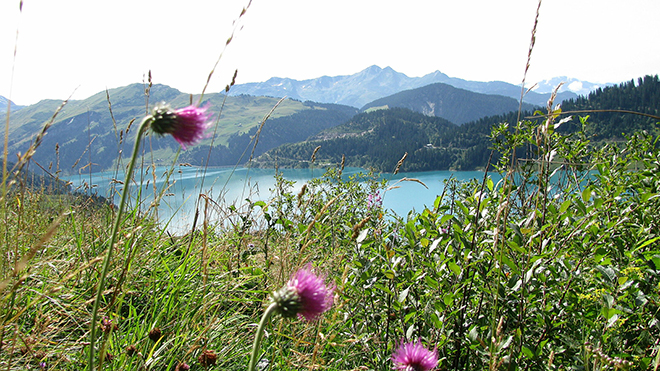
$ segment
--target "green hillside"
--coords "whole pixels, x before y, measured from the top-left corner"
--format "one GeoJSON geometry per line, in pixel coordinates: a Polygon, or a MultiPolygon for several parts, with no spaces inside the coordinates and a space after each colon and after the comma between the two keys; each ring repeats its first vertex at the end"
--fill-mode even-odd
{"type": "Polygon", "coordinates": [[[304,105],[307,109],[289,115],[268,120],[261,130],[256,126],[252,127],[249,131],[230,135],[226,146],[215,146],[211,149],[210,156],[208,146],[196,146],[182,153],[181,161],[192,163],[200,163],[200,159],[209,158],[208,165],[213,166],[244,164],[252,158],[258,156],[271,149],[290,143],[302,142],[323,130],[334,127],[348,120],[358,112],[356,108],[332,104],[322,104],[305,101],[304,105]]]}
{"type": "MultiPolygon", "coordinates": [[[[197,103],[198,98],[163,85],[153,85],[146,95],[144,84],[133,84],[128,86],[99,93],[84,100],[69,101],[57,115],[33,159],[45,167],[58,168],[66,173],[75,172],[91,164],[94,171],[110,168],[117,159],[117,154],[127,150],[126,138],[132,139],[129,123],[139,121],[151,107],[160,102],[165,102],[176,108],[188,105],[192,102],[197,103]]],[[[230,138],[244,135],[258,126],[280,99],[270,97],[256,97],[244,95],[227,97],[223,94],[206,94],[201,105],[208,105],[216,120],[221,111],[215,133],[215,145],[228,147],[230,138]]],[[[14,158],[16,153],[24,153],[32,141],[35,134],[41,131],[45,123],[49,122],[62,102],[54,100],[46,100],[13,113],[10,120],[9,145],[10,158],[14,158]]],[[[157,163],[171,161],[179,146],[170,136],[162,138],[149,137],[147,147],[157,163]]],[[[328,111],[327,106],[311,105],[288,99],[282,102],[270,116],[271,120],[308,110],[328,111]]],[[[187,160],[194,164],[201,164],[206,157],[195,158],[188,155],[187,160]]],[[[206,138],[197,149],[208,148],[212,138],[206,138]]]]}
{"type": "MultiPolygon", "coordinates": [[[[406,108],[410,110],[432,116],[440,117],[459,125],[485,117],[519,110],[519,102],[512,98],[500,95],[482,94],[460,89],[444,83],[437,83],[397,93],[387,97],[376,100],[364,106],[361,110],[366,111],[374,108],[393,107],[406,108]]],[[[533,109],[533,105],[524,102],[523,109],[528,110],[533,109]]]]}
{"type": "Polygon", "coordinates": [[[347,123],[325,131],[304,142],[281,146],[269,152],[257,160],[258,165],[268,167],[276,166],[308,167],[313,152],[317,146],[321,147],[316,155],[316,160],[321,164],[327,163],[340,164],[343,154],[346,158],[346,166],[373,168],[380,171],[392,171],[404,154],[408,153],[407,160],[403,163],[402,171],[416,171],[431,170],[438,166],[449,167],[454,162],[458,152],[447,140],[458,127],[445,119],[425,115],[401,108],[394,108],[385,110],[377,110],[356,115],[347,123]]]}

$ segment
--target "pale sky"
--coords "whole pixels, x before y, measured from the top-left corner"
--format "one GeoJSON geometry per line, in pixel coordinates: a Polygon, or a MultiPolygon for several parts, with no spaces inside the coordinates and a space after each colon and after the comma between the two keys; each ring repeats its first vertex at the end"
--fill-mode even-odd
{"type": "MultiPolygon", "coordinates": [[[[0,0],[0,94],[21,105],[33,104],[42,99],[64,99],[73,93],[73,99],[83,99],[103,90],[142,81],[150,69],[155,83],[165,84],[187,93],[199,93],[233,29],[237,31],[219,63],[208,92],[221,92],[238,68],[238,83],[265,81],[271,77],[287,77],[300,80],[322,76],[349,75],[371,66],[390,67],[411,77],[421,76],[438,70],[452,77],[480,81],[503,81],[521,84],[538,1],[531,0],[254,0],[236,28],[232,24],[250,0],[23,0],[23,11],[19,12],[19,0],[0,0]]],[[[557,76],[567,76],[596,83],[619,82],[660,72],[660,0],[544,0],[541,6],[535,46],[526,85],[557,76]]]]}

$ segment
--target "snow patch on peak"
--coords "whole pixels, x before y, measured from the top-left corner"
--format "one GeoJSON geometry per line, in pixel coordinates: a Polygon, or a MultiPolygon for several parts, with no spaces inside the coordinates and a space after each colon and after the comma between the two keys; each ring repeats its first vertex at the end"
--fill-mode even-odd
{"type": "Polygon", "coordinates": [[[556,89],[559,84],[564,84],[559,88],[558,92],[564,92],[569,91],[579,95],[587,95],[594,90],[613,84],[599,84],[581,80],[574,78],[569,78],[565,76],[556,77],[538,82],[533,90],[534,91],[541,94],[550,93],[556,89]]]}
{"type": "Polygon", "coordinates": [[[567,88],[572,91],[578,93],[576,92],[580,92],[583,88],[583,83],[580,81],[575,81],[569,84],[568,84],[567,88]]]}

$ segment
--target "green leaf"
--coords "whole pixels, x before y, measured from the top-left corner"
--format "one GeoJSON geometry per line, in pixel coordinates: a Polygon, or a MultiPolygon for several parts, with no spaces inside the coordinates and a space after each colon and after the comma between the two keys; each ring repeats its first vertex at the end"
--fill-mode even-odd
{"type": "Polygon", "coordinates": [[[655,193],[645,193],[641,195],[641,199],[643,203],[645,203],[649,200],[653,198],[656,198],[660,196],[660,195],[659,195],[655,193]]]}
{"type": "Polygon", "coordinates": [[[641,290],[639,291],[638,291],[636,296],[635,299],[635,303],[638,307],[643,305],[647,303],[648,301],[648,300],[643,292],[641,290]]]}
{"type": "Polygon", "coordinates": [[[584,203],[590,202],[589,201],[590,199],[592,194],[592,190],[591,187],[586,187],[583,191],[581,196],[584,203]]]}
{"type": "Polygon", "coordinates": [[[507,256],[503,254],[501,256],[502,262],[508,266],[511,270],[514,273],[518,274],[519,272],[518,268],[514,262],[507,256]]]}
{"type": "Polygon", "coordinates": [[[598,198],[598,197],[594,199],[594,207],[597,209],[601,208],[604,202],[605,201],[601,198],[598,198]]]}
{"type": "Polygon", "coordinates": [[[410,312],[412,313],[408,313],[404,318],[404,323],[408,323],[412,317],[413,318],[416,314],[416,312],[410,312]]]}
{"type": "Polygon", "coordinates": [[[374,288],[376,288],[385,292],[389,294],[391,294],[391,290],[383,285],[379,283],[375,283],[377,284],[374,284],[374,288]]]}
{"type": "Polygon", "coordinates": [[[469,330],[468,337],[469,339],[474,342],[477,342],[479,337],[476,324],[474,325],[470,331],[469,330]]]}
{"type": "Polygon", "coordinates": [[[510,241],[507,241],[508,246],[510,247],[517,252],[523,254],[527,254],[527,250],[523,247],[519,246],[519,245],[516,241],[512,240],[508,240],[510,241]]]}
{"type": "Polygon", "coordinates": [[[655,267],[654,269],[655,271],[659,271],[660,269],[660,257],[656,255],[652,257],[650,261],[652,262],[655,267]]]}
{"type": "MultiPolygon", "coordinates": [[[[606,308],[610,309],[611,308],[613,307],[614,301],[614,297],[608,294],[603,294],[603,298],[605,301],[606,308]]],[[[607,318],[610,318],[609,312],[607,318]]]]}
{"type": "Polygon", "coordinates": [[[452,261],[450,261],[447,263],[451,271],[457,276],[459,276],[461,272],[461,268],[455,263],[452,261]]]}
{"type": "Polygon", "coordinates": [[[533,359],[535,356],[533,351],[529,348],[525,346],[523,346],[522,349],[523,354],[527,357],[531,359],[533,359]]]}
{"type": "Polygon", "coordinates": [[[358,243],[361,243],[367,237],[369,230],[369,228],[367,228],[361,231],[356,239],[357,244],[358,243]]]}
{"type": "Polygon", "coordinates": [[[440,224],[444,224],[448,222],[448,221],[453,219],[453,215],[449,214],[445,214],[447,215],[443,215],[440,221],[440,224]]]}
{"type": "Polygon", "coordinates": [[[659,240],[660,240],[660,236],[657,236],[657,237],[647,240],[642,243],[635,248],[634,251],[641,249],[659,240]]]}
{"type": "Polygon", "coordinates": [[[612,314],[608,320],[607,323],[606,327],[608,328],[615,324],[619,317],[618,314],[612,314]]]}
{"type": "Polygon", "coordinates": [[[438,196],[434,201],[434,210],[438,210],[439,206],[440,207],[442,200],[442,196],[438,196]]]}
{"type": "Polygon", "coordinates": [[[431,253],[436,249],[438,245],[441,241],[441,239],[439,238],[434,240],[429,249],[429,253],[431,253]]]}
{"type": "Polygon", "coordinates": [[[439,317],[437,312],[435,312],[431,314],[431,321],[434,327],[438,328],[442,328],[443,324],[439,317]]]}
{"type": "Polygon", "coordinates": [[[408,328],[406,332],[406,338],[411,338],[413,333],[415,329],[415,325],[413,322],[408,328]]]}
{"type": "Polygon", "coordinates": [[[601,265],[596,266],[596,267],[601,273],[604,276],[611,282],[613,282],[616,278],[616,274],[612,268],[601,265]]]}
{"type": "Polygon", "coordinates": [[[511,343],[513,339],[513,337],[511,334],[504,342],[500,342],[498,346],[497,345],[497,350],[500,351],[504,349],[508,348],[511,343]]]}
{"type": "Polygon", "coordinates": [[[405,300],[409,292],[410,287],[408,287],[400,292],[397,299],[398,302],[403,303],[405,300]]]}
{"type": "Polygon", "coordinates": [[[427,275],[427,276],[424,277],[426,284],[430,287],[434,289],[437,289],[439,286],[438,281],[427,275]]]}

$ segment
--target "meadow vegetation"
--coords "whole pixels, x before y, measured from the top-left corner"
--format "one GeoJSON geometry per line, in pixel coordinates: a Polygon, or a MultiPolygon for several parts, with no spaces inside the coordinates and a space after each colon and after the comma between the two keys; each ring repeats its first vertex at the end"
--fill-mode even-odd
{"type": "MultiPolygon", "coordinates": [[[[261,365],[276,369],[380,370],[392,368],[390,357],[401,339],[418,340],[439,352],[439,369],[463,370],[482,369],[566,370],[657,369],[660,332],[660,226],[660,153],[657,137],[641,133],[631,136],[626,143],[594,145],[583,134],[562,135],[554,128],[566,122],[554,109],[539,126],[529,121],[493,128],[492,139],[501,160],[495,169],[503,178],[495,185],[486,172],[483,179],[465,183],[449,181],[431,208],[400,218],[383,209],[380,202],[394,188],[370,174],[345,179],[341,165],[329,169],[324,177],[310,181],[296,194],[290,181],[278,176],[274,199],[248,200],[242,205],[219,206],[201,195],[199,226],[186,236],[171,236],[154,222],[153,209],[129,208],[122,219],[100,305],[95,354],[103,369],[172,370],[185,364],[194,369],[244,369],[247,365],[255,328],[272,292],[282,286],[297,269],[311,262],[336,287],[333,307],[316,321],[275,318],[266,330],[261,365]],[[203,211],[210,206],[224,208],[224,220],[207,220],[203,211]],[[530,156],[522,159],[514,154],[523,147],[530,156]]],[[[85,197],[49,192],[46,187],[30,188],[20,180],[6,181],[3,202],[0,361],[4,369],[85,369],[92,305],[116,207],[105,203],[88,204],[85,197]]],[[[586,127],[588,118],[575,118],[586,127]]]]}

